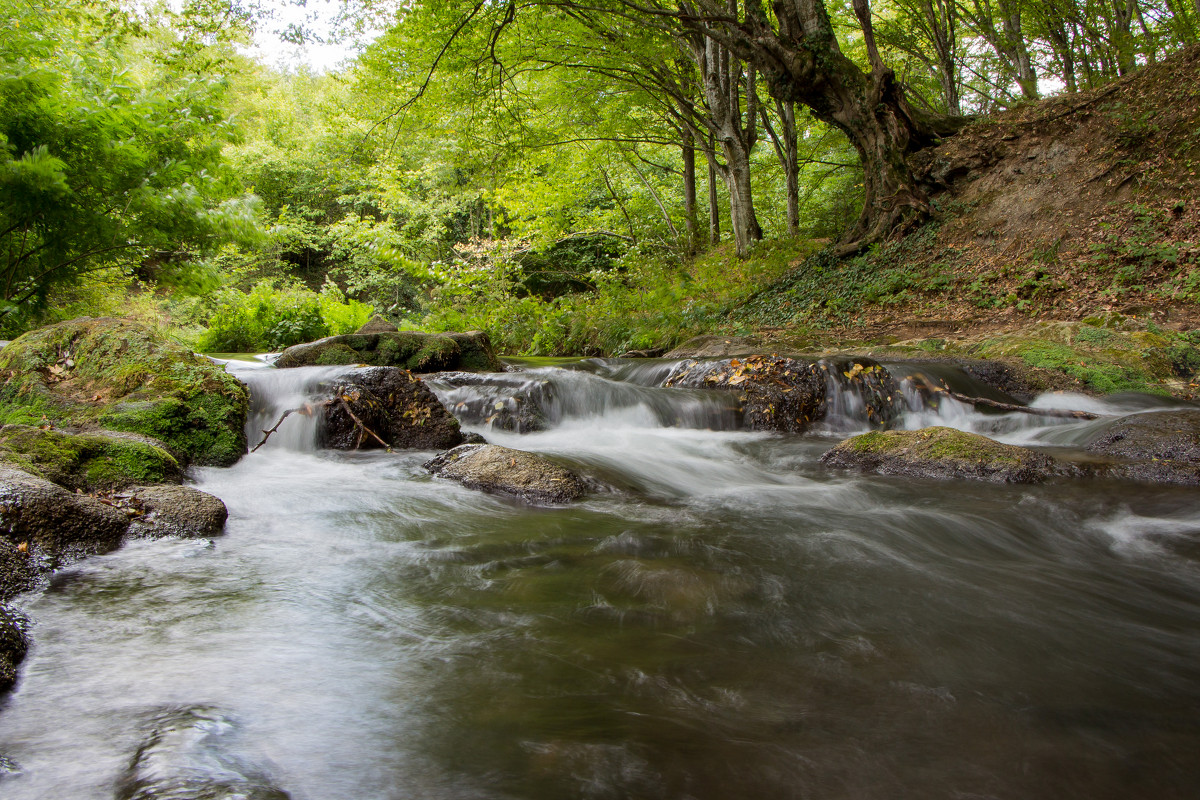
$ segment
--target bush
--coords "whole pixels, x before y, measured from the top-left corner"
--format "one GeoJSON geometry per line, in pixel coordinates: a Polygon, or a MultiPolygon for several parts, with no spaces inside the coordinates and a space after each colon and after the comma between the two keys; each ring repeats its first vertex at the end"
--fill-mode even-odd
{"type": "Polygon", "coordinates": [[[254,352],[279,350],[290,345],[314,340],[326,336],[353,332],[369,319],[373,310],[371,306],[352,300],[347,301],[334,284],[327,283],[318,294],[295,283],[278,284],[274,281],[260,281],[248,293],[226,288],[216,295],[216,306],[207,323],[208,328],[198,339],[198,349],[210,352],[254,352]]]}

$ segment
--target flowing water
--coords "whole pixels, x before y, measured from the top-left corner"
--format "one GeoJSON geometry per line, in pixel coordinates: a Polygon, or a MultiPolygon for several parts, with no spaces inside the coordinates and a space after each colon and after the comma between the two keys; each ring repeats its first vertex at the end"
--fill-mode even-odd
{"type": "MultiPolygon", "coordinates": [[[[112,798],[154,720],[173,709],[200,709],[236,732],[234,763],[252,763],[295,800],[531,798],[1194,798],[1200,790],[1200,498],[1195,490],[1089,482],[1015,486],[860,476],[822,469],[818,456],[850,431],[863,430],[852,398],[835,398],[836,418],[805,437],[740,432],[727,395],[660,388],[670,363],[591,360],[492,376],[431,379],[437,393],[493,442],[545,454],[596,479],[605,488],[568,507],[534,508],[432,478],[421,468],[432,452],[342,453],[315,450],[313,421],[293,414],[265,447],[229,469],[198,469],[196,485],[226,501],[231,519],[218,539],[138,541],[62,572],[47,591],[21,599],[34,624],[32,650],[0,714],[0,748],[21,770],[0,779],[0,796],[14,800],[112,798]],[[484,419],[522,386],[546,429],[524,435],[485,428],[484,419]]],[[[1099,424],[976,412],[951,400],[926,409],[914,394],[902,427],[946,424],[1021,443],[1070,449],[1099,424]]],[[[336,374],[337,368],[285,370],[233,363],[256,397],[253,436],[336,374]]],[[[1093,404],[1106,413],[1154,409],[1138,396],[1103,401],[1056,397],[1041,405],[1093,404]]],[[[198,774],[234,769],[209,753],[187,765],[198,774]]]]}

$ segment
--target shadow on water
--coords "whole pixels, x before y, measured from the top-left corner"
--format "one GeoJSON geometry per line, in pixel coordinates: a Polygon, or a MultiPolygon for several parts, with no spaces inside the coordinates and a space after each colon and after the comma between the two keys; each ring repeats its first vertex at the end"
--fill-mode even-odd
{"type": "MultiPolygon", "coordinates": [[[[34,649],[0,719],[0,749],[22,765],[21,775],[0,779],[5,798],[109,798],[145,748],[145,720],[165,708],[223,709],[250,753],[184,756],[183,769],[205,774],[233,762],[260,782],[308,800],[420,798],[950,798],[1185,798],[1200,781],[1200,506],[1193,490],[1090,483],[1016,487],[858,477],[826,471],[817,460],[835,436],[783,437],[667,418],[659,366],[595,361],[579,367],[537,366],[526,377],[551,383],[559,405],[547,429],[529,435],[485,429],[488,439],[570,463],[612,487],[570,507],[533,509],[430,478],[420,467],[430,453],[339,454],[315,451],[298,428],[230,469],[201,469],[198,484],[226,500],[232,514],[225,535],[213,542],[156,540],[84,562],[24,606],[36,624],[34,649]]],[[[1070,438],[1085,425],[1039,425],[945,407],[909,411],[972,430],[998,426],[1011,439],[1070,438]]],[[[265,418],[329,376],[264,370],[250,377],[265,418]]]]}

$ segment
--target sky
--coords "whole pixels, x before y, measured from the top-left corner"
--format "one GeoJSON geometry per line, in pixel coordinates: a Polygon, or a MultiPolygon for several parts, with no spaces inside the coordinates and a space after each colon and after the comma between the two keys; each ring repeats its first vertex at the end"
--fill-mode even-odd
{"type": "Polygon", "coordinates": [[[260,24],[251,47],[240,48],[247,54],[268,65],[282,69],[296,69],[304,65],[317,72],[329,71],[358,54],[353,42],[311,42],[300,46],[281,40],[278,32],[293,24],[305,27],[328,41],[332,32],[332,23],[340,3],[329,0],[309,0],[304,7],[288,0],[260,0],[260,5],[274,13],[274,19],[265,20],[260,24]]]}

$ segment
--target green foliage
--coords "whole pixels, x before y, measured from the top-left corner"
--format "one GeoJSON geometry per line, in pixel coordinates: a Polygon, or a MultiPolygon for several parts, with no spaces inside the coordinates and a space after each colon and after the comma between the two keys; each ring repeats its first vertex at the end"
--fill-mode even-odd
{"type": "Polygon", "coordinates": [[[499,352],[532,355],[583,355],[618,354],[628,350],[670,346],[699,333],[731,328],[731,311],[745,302],[747,296],[798,263],[814,246],[806,242],[763,243],[749,260],[740,260],[729,249],[721,248],[685,265],[666,259],[650,259],[635,253],[627,256],[612,270],[590,272],[589,279],[597,288],[588,292],[566,294],[550,299],[520,293],[516,270],[502,263],[487,267],[462,265],[436,289],[423,318],[413,321],[430,330],[486,329],[499,352]]]}
{"type": "Polygon", "coordinates": [[[252,211],[221,164],[220,147],[235,134],[218,105],[226,82],[217,71],[196,71],[189,40],[177,37],[147,54],[135,50],[148,34],[119,10],[105,12],[83,1],[4,6],[0,11],[0,297],[4,331],[18,331],[44,310],[49,290],[102,269],[147,269],[155,276],[172,277],[184,263],[223,240],[253,235],[252,211]]]}
{"type": "Polygon", "coordinates": [[[325,285],[320,292],[314,292],[294,283],[279,284],[270,280],[259,282],[247,293],[231,288],[218,292],[215,301],[215,309],[208,321],[208,329],[199,337],[198,346],[202,351],[243,353],[281,350],[290,345],[357,330],[371,317],[372,307],[346,298],[336,286],[330,283],[325,285]]]}

